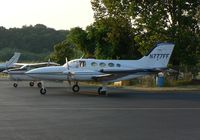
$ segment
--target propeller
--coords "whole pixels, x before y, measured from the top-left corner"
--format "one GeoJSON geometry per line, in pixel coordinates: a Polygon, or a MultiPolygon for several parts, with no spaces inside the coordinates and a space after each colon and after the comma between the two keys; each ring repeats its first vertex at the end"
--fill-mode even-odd
{"type": "Polygon", "coordinates": [[[73,77],[72,78],[73,75],[70,71],[70,69],[67,57],[66,56],[66,60],[67,68],[68,70],[66,74],[67,74],[67,80],[70,86],[71,86],[71,82],[73,77]]]}
{"type": "Polygon", "coordinates": [[[48,61],[47,66],[50,66],[51,61],[49,57],[48,61]]]}
{"type": "Polygon", "coordinates": [[[66,58],[66,62],[68,70],[69,70],[69,65],[67,57],[66,58]]]}

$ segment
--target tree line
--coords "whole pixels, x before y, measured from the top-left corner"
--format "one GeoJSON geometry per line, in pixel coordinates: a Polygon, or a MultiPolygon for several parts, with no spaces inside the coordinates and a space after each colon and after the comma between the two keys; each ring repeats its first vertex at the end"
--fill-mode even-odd
{"type": "Polygon", "coordinates": [[[56,62],[64,63],[64,58],[66,55],[70,59],[74,58],[74,56],[81,56],[83,53],[85,57],[92,57],[106,59],[135,59],[140,57],[149,51],[157,42],[171,42],[175,43],[175,47],[171,61],[171,64],[175,66],[186,65],[197,65],[200,60],[200,0],[150,0],[152,1],[144,0],[122,0],[118,1],[114,0],[91,0],[91,2],[94,13],[95,22],[88,26],[84,31],[81,27],[76,27],[70,30],[65,40],[54,46],[54,52],[50,55],[56,62]]]}
{"type": "Polygon", "coordinates": [[[46,27],[46,26],[42,24],[38,24],[34,26],[30,25],[31,26],[24,26],[21,28],[11,28],[7,29],[4,27],[0,27],[0,61],[4,61],[9,59],[13,54],[14,52],[18,52],[22,53],[21,57],[20,58],[21,61],[43,61],[44,59],[48,59],[50,53],[52,53],[54,45],[62,41],[66,38],[68,31],[66,30],[60,30],[58,31],[54,29],[46,27]]]}

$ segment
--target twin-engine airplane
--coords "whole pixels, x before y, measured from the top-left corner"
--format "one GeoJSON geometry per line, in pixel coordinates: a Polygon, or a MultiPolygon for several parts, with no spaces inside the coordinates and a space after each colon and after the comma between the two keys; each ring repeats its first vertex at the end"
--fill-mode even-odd
{"type": "MultiPolygon", "coordinates": [[[[128,80],[139,77],[149,74],[153,74],[158,73],[167,69],[167,66],[172,53],[174,47],[174,43],[158,43],[155,48],[142,58],[138,60],[108,60],[86,59],[77,59],[66,62],[66,64],[62,66],[56,66],[39,68],[28,71],[26,74],[36,79],[41,80],[52,80],[69,81],[69,83],[74,82],[72,89],[74,92],[78,92],[80,88],[78,84],[79,81],[93,81],[102,83],[102,87],[98,87],[98,94],[106,94],[107,89],[106,87],[107,83],[125,80],[128,80]]],[[[43,84],[40,93],[42,94],[46,94],[46,89],[43,84]]]]}
{"type": "Polygon", "coordinates": [[[7,69],[10,68],[14,67],[16,62],[17,62],[21,54],[16,52],[15,52],[13,56],[11,57],[9,61],[7,61],[4,63],[0,63],[0,72],[2,72],[2,71],[7,69]]]}
{"type": "MultiPolygon", "coordinates": [[[[51,66],[59,66],[59,64],[52,62],[50,62],[50,59],[48,62],[34,63],[17,63],[14,65],[19,66],[21,67],[17,68],[16,68],[5,70],[3,72],[9,75],[9,79],[16,82],[13,83],[13,87],[15,87],[15,89],[18,85],[19,81],[30,81],[29,84],[31,87],[34,86],[34,85],[37,80],[35,80],[35,79],[31,77],[26,75],[25,72],[29,71],[29,70],[42,67],[51,66]]],[[[39,87],[41,87],[41,82],[38,82],[37,85],[39,87]]]]}

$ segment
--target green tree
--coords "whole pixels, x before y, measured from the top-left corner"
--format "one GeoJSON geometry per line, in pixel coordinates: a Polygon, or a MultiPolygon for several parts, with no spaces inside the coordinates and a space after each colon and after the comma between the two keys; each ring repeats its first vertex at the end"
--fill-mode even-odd
{"type": "MultiPolygon", "coordinates": [[[[115,31],[110,33],[112,37],[117,39],[117,35],[122,34],[121,30],[130,31],[133,35],[130,37],[134,37],[134,41],[131,42],[129,46],[133,46],[134,50],[138,49],[142,54],[146,53],[156,42],[167,41],[173,42],[176,44],[174,53],[173,54],[173,65],[186,64],[196,64],[198,60],[199,56],[199,23],[199,10],[200,1],[198,0],[190,1],[192,0],[153,0],[149,1],[145,0],[123,0],[119,1],[111,0],[93,0],[91,1],[95,15],[96,22],[104,20],[110,22],[110,19],[112,19],[113,23],[112,25],[116,26],[115,31]],[[121,31],[117,31],[118,34],[116,34],[116,28],[121,31]]],[[[122,36],[117,40],[124,40],[124,42],[128,41],[127,36],[122,36]]],[[[115,44],[120,44],[120,42],[114,41],[112,38],[113,47],[120,48],[115,44]]],[[[123,50],[121,47],[119,50],[123,50]]]]}
{"type": "Polygon", "coordinates": [[[88,34],[87,36],[89,40],[91,40],[92,43],[91,43],[94,47],[95,48],[94,53],[95,57],[99,59],[103,59],[112,58],[112,54],[113,52],[111,46],[111,45],[107,40],[107,33],[108,33],[110,29],[106,26],[97,26],[96,23],[93,23],[93,25],[87,27],[87,29],[86,29],[88,34]]]}
{"type": "Polygon", "coordinates": [[[73,45],[66,40],[62,41],[64,42],[59,43],[54,46],[54,50],[52,54],[51,53],[50,58],[51,60],[60,64],[64,64],[66,61],[66,57],[69,60],[76,58],[78,56],[80,56],[80,51],[77,51],[73,45]]]}
{"type": "MultiPolygon", "coordinates": [[[[135,32],[133,28],[132,27],[131,18],[129,15],[129,10],[128,6],[130,8],[129,1],[122,0],[124,1],[106,0],[93,0],[91,1],[94,12],[94,15],[96,22],[95,26],[97,26],[97,28],[105,27],[107,28],[106,39],[107,44],[111,45],[110,50],[112,50],[112,53],[110,53],[111,57],[115,59],[117,58],[120,59],[131,59],[136,58],[140,55],[138,51],[138,46],[135,42],[134,38],[135,36],[135,32]]],[[[103,46],[99,47],[100,52],[101,51],[106,50],[106,46],[103,46]]]]}
{"type": "Polygon", "coordinates": [[[53,50],[53,46],[58,43],[62,41],[66,38],[68,31],[62,30],[56,31],[55,29],[49,28],[44,25],[40,24],[38,24],[34,26],[24,26],[21,28],[13,28],[7,29],[3,27],[0,27],[0,61],[5,61],[11,54],[12,56],[15,51],[21,52],[22,54],[20,58],[20,61],[43,61],[46,56],[50,54],[53,50]]]}
{"type": "Polygon", "coordinates": [[[158,0],[146,1],[138,2],[137,0],[133,0],[131,3],[130,17],[131,15],[134,21],[133,25],[139,33],[136,38],[136,40],[141,46],[141,52],[148,49],[154,42],[159,41],[170,41],[176,44],[174,53],[173,58],[173,65],[186,64],[193,64],[193,65],[197,63],[197,56],[199,55],[197,51],[199,46],[198,36],[199,32],[199,27],[197,23],[197,18],[195,17],[197,13],[197,8],[200,3],[198,0],[190,1],[192,0],[162,0],[156,1],[158,0]]]}
{"type": "Polygon", "coordinates": [[[94,53],[95,47],[93,44],[93,40],[87,38],[89,37],[87,37],[88,33],[86,31],[79,27],[74,27],[76,28],[72,28],[70,31],[68,37],[67,35],[67,40],[72,44],[78,49],[84,53],[85,57],[94,57],[94,53]]]}

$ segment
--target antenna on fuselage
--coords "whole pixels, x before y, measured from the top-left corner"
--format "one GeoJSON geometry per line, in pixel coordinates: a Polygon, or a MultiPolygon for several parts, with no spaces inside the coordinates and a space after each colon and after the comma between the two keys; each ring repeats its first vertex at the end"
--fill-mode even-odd
{"type": "Polygon", "coordinates": [[[82,59],[83,59],[83,58],[85,54],[84,54],[79,58],[82,59]]]}

